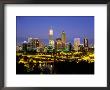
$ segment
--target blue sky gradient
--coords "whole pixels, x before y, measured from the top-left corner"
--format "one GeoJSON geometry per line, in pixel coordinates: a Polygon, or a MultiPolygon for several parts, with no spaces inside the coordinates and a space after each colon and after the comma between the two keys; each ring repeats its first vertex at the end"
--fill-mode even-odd
{"type": "Polygon", "coordinates": [[[26,39],[30,36],[37,38],[39,38],[45,41],[48,40],[49,36],[48,38],[48,33],[51,26],[52,26],[54,34],[54,39],[59,38],[57,37],[61,37],[61,32],[64,31],[65,31],[68,43],[70,40],[71,44],[74,40],[74,38],[80,38],[82,43],[84,37],[87,37],[90,42],[93,43],[94,41],[94,16],[17,16],[16,19],[16,30],[17,42],[23,42],[23,40],[28,40],[26,39]]]}

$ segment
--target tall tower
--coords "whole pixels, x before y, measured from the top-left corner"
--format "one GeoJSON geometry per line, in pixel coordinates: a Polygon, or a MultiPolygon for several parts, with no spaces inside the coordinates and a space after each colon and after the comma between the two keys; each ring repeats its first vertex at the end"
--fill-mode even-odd
{"type": "Polygon", "coordinates": [[[29,44],[32,40],[32,37],[28,37],[28,42],[29,44]]]}
{"type": "Polygon", "coordinates": [[[84,38],[84,47],[87,51],[88,49],[88,39],[86,38],[84,38]]]}
{"type": "Polygon", "coordinates": [[[40,42],[38,38],[33,38],[32,40],[32,44],[33,48],[36,48],[40,46],[40,42]]]}
{"type": "Polygon", "coordinates": [[[63,30],[61,34],[61,38],[63,45],[64,48],[66,44],[66,34],[63,30]]]}
{"type": "Polygon", "coordinates": [[[66,33],[63,31],[61,35],[62,42],[66,43],[66,33]]]}
{"type": "Polygon", "coordinates": [[[24,41],[22,45],[22,48],[25,53],[27,52],[27,50],[28,42],[26,41],[24,41]]]}
{"type": "Polygon", "coordinates": [[[56,41],[56,46],[55,47],[57,50],[62,49],[62,42],[61,38],[57,38],[56,41]]]}
{"type": "Polygon", "coordinates": [[[54,47],[54,43],[53,36],[53,31],[52,26],[49,31],[49,46],[50,44],[53,48],[54,47]]]}
{"type": "Polygon", "coordinates": [[[80,38],[74,38],[74,50],[77,51],[79,50],[80,40],[80,38]]]}

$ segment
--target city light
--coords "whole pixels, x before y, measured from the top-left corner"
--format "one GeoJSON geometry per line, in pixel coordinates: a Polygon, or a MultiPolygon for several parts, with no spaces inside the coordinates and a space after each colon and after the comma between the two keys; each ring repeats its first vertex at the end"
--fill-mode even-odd
{"type": "MultiPolygon", "coordinates": [[[[26,67],[27,72],[31,72],[35,70],[34,69],[39,62],[39,68],[43,69],[43,67],[47,67],[50,63],[50,65],[51,71],[53,67],[55,62],[67,62],[72,63],[76,62],[76,64],[78,64],[82,62],[85,62],[89,64],[92,63],[94,63],[94,48],[92,47],[93,48],[88,47],[88,41],[87,37],[86,40],[84,37],[84,46],[83,44],[80,44],[80,38],[74,38],[74,42],[72,47],[71,43],[67,43],[66,40],[66,33],[63,31],[61,35],[62,38],[57,38],[55,42],[57,43],[54,43],[53,36],[53,30],[50,30],[49,33],[49,41],[50,39],[49,45],[43,46],[41,42],[38,38],[31,38],[33,37],[28,38],[28,42],[26,41],[24,41],[22,45],[22,49],[23,50],[19,49],[19,46],[17,46],[17,52],[16,56],[20,58],[18,62],[16,63],[20,64],[24,64],[25,69],[26,67]],[[79,46],[81,45],[81,47],[79,46]],[[33,66],[30,66],[31,65],[33,66]]],[[[20,47],[21,48],[21,45],[20,47]]],[[[52,71],[51,72],[52,74],[52,71]]]]}

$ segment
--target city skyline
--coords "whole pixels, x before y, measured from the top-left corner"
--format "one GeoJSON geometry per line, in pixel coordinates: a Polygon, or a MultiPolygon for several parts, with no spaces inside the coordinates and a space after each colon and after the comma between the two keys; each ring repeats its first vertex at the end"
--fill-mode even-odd
{"type": "Polygon", "coordinates": [[[86,37],[89,39],[90,43],[94,43],[94,17],[92,16],[17,16],[16,19],[16,25],[17,33],[16,31],[17,39],[17,43],[22,41],[27,40],[28,37],[30,36],[35,38],[39,38],[43,40],[44,40],[45,43],[47,43],[49,38],[48,36],[49,30],[52,26],[53,31],[54,35],[53,33],[53,39],[55,40],[57,38],[61,37],[61,34],[63,30],[66,34],[67,41],[71,42],[72,44],[74,40],[74,38],[81,38],[81,43],[83,42],[83,38],[86,37]]]}
{"type": "Polygon", "coordinates": [[[21,44],[19,44],[16,44],[16,74],[94,74],[94,64],[95,60],[94,55],[94,48],[95,50],[94,43],[94,17],[92,16],[17,16],[16,19],[16,27],[17,33],[16,31],[17,39],[17,43],[18,43],[19,39],[19,38],[23,38],[25,40],[21,40],[21,44]]]}

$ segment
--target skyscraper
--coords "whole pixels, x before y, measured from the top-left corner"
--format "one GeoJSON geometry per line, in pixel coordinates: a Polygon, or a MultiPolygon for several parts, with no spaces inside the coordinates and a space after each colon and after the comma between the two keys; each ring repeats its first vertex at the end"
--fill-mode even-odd
{"type": "Polygon", "coordinates": [[[27,52],[27,48],[28,44],[27,41],[24,41],[22,45],[22,48],[25,53],[27,52]]]}
{"type": "Polygon", "coordinates": [[[72,44],[70,42],[68,48],[70,52],[72,49],[72,44]]]}
{"type": "Polygon", "coordinates": [[[28,42],[29,44],[32,40],[32,37],[28,37],[28,42]]]}
{"type": "Polygon", "coordinates": [[[65,47],[66,41],[66,33],[63,31],[61,34],[61,38],[63,45],[63,47],[65,47]]]}
{"type": "Polygon", "coordinates": [[[61,38],[57,38],[55,44],[56,42],[55,46],[56,50],[62,49],[62,42],[61,38]]]}
{"type": "Polygon", "coordinates": [[[84,47],[88,47],[88,39],[86,38],[84,38],[84,47]]]}
{"type": "Polygon", "coordinates": [[[86,38],[84,38],[84,46],[85,50],[88,50],[88,39],[86,38]]]}
{"type": "Polygon", "coordinates": [[[52,26],[49,31],[49,46],[50,44],[53,48],[54,47],[54,43],[53,36],[53,31],[52,26]]]}
{"type": "Polygon", "coordinates": [[[38,38],[33,38],[29,37],[28,40],[28,48],[32,48],[30,49],[35,48],[36,48],[40,46],[40,42],[38,38]]]}
{"type": "Polygon", "coordinates": [[[35,48],[39,47],[40,43],[39,39],[37,38],[33,38],[32,41],[33,48],[35,48]]]}
{"type": "Polygon", "coordinates": [[[79,50],[80,40],[80,38],[74,38],[74,50],[77,51],[79,50]]]}

